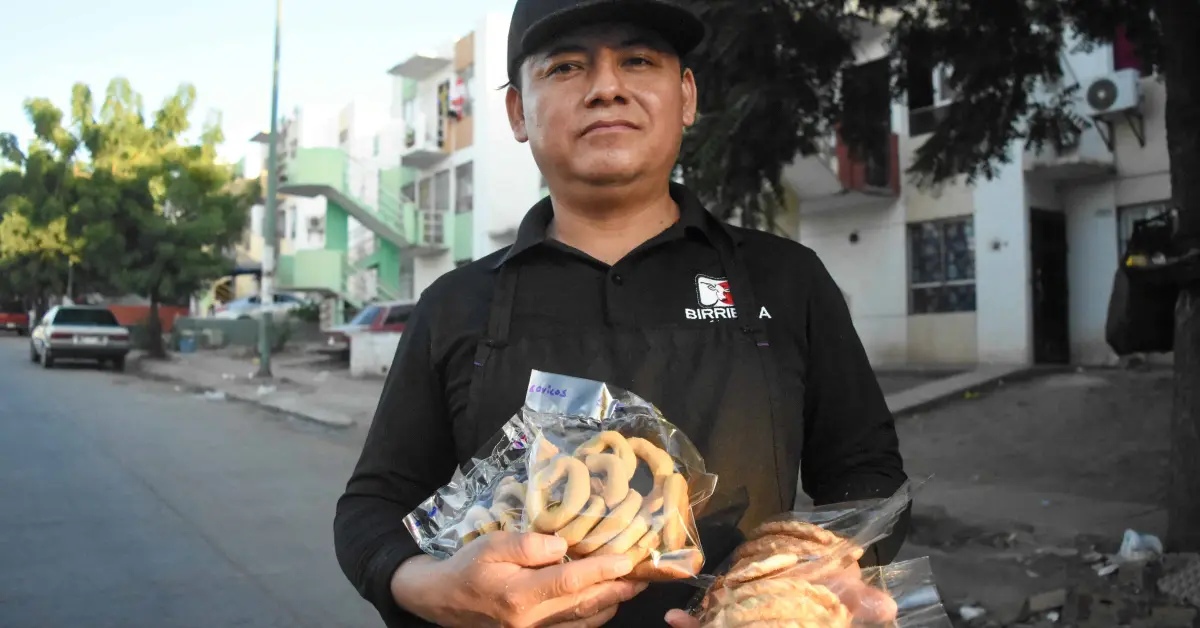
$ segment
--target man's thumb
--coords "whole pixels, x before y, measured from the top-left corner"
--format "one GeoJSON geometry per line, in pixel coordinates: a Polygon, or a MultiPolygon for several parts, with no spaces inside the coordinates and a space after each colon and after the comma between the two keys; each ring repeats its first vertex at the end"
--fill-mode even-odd
{"type": "Polygon", "coordinates": [[[667,624],[673,628],[698,628],[700,625],[700,620],[679,609],[675,609],[668,611],[665,617],[667,624]]]}
{"type": "Polygon", "coordinates": [[[493,562],[506,562],[529,567],[536,567],[561,562],[567,551],[567,542],[558,536],[530,533],[496,532],[485,536],[481,540],[489,543],[479,558],[493,562]]]}

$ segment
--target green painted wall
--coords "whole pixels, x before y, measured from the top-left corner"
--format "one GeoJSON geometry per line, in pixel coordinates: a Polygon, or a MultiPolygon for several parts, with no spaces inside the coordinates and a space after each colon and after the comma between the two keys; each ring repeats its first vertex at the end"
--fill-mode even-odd
{"type": "Polygon", "coordinates": [[[348,214],[346,210],[333,202],[326,201],[326,218],[325,249],[338,251],[344,255],[349,249],[348,214]]]}
{"type": "Polygon", "coordinates": [[[293,255],[281,255],[278,260],[278,264],[276,270],[276,283],[281,288],[295,286],[295,259],[293,255]]]}
{"type": "Polygon", "coordinates": [[[400,250],[392,243],[377,237],[376,242],[378,261],[378,282],[390,295],[400,295],[400,281],[401,259],[400,250]]]}
{"type": "Polygon", "coordinates": [[[342,292],[343,288],[346,265],[345,251],[327,249],[313,249],[297,251],[294,256],[294,263],[293,286],[299,290],[325,290],[331,292],[342,292]]]}
{"type": "Polygon", "coordinates": [[[346,191],[348,187],[347,176],[347,157],[340,149],[330,148],[305,148],[297,150],[297,157],[288,164],[288,176],[289,182],[300,184],[320,184],[327,185],[341,191],[346,191]]]}
{"type": "Polygon", "coordinates": [[[473,212],[468,212],[453,215],[454,221],[452,247],[453,261],[473,260],[473,212]]]}

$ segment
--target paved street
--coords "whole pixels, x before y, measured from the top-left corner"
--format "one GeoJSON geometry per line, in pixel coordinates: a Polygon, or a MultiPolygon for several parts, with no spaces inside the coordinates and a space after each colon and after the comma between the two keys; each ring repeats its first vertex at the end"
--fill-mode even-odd
{"type": "Polygon", "coordinates": [[[355,627],[379,625],[378,617],[350,586],[337,567],[332,547],[333,505],[356,458],[359,437],[286,419],[241,403],[208,401],[165,384],[70,364],[47,371],[28,361],[26,338],[0,336],[0,627],[15,628],[86,626],[93,628],[269,626],[355,627]]]}

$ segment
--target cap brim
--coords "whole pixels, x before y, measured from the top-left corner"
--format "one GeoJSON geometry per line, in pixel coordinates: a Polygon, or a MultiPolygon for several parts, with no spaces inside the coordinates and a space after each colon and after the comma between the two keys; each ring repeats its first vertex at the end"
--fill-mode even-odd
{"type": "Polygon", "coordinates": [[[681,57],[689,53],[703,41],[706,31],[704,23],[694,14],[686,8],[658,0],[598,0],[594,2],[581,4],[547,15],[530,26],[522,38],[521,47],[525,56],[535,53],[558,36],[576,29],[600,23],[628,23],[646,27],[662,36],[681,57]]]}

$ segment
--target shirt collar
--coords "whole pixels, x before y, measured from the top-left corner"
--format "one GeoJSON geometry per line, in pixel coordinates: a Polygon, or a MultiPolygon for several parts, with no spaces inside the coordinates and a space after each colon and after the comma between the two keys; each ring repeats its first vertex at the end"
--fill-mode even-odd
{"type": "MultiPolygon", "coordinates": [[[[735,244],[741,244],[741,235],[730,226],[709,213],[696,195],[681,184],[671,182],[670,187],[670,195],[680,208],[680,218],[677,224],[685,230],[700,233],[715,245],[717,237],[727,237],[735,244]]],[[[519,227],[514,243],[496,264],[495,268],[501,267],[511,259],[531,248],[546,241],[548,227],[553,217],[553,206],[550,198],[546,197],[537,202],[526,214],[519,227]]]]}

